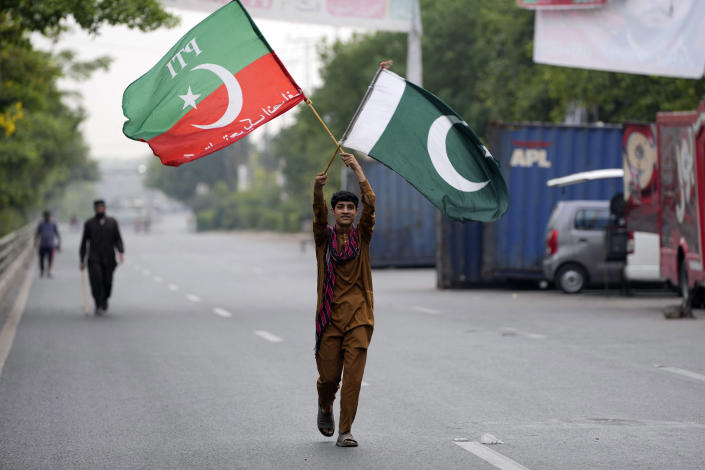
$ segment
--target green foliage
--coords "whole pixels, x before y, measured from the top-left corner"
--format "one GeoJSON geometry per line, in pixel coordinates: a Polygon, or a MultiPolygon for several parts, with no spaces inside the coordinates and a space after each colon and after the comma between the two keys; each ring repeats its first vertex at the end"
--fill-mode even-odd
{"type": "Polygon", "coordinates": [[[237,192],[230,191],[223,182],[218,182],[210,192],[196,197],[192,206],[196,215],[197,230],[230,229],[249,229],[294,232],[298,231],[301,226],[300,212],[293,202],[281,200],[281,191],[276,185],[275,174],[260,167],[256,172],[253,186],[245,191],[237,192]]]}
{"type": "Polygon", "coordinates": [[[248,161],[250,149],[249,144],[246,140],[241,140],[208,156],[177,167],[164,166],[156,156],[150,160],[146,177],[145,186],[160,190],[170,197],[191,205],[196,195],[198,186],[210,191],[219,183],[223,183],[225,189],[232,191],[236,189],[237,181],[237,166],[248,161]]]}
{"type": "Polygon", "coordinates": [[[80,27],[94,33],[104,24],[123,24],[143,30],[151,30],[163,25],[173,25],[177,20],[164,10],[157,0],[0,0],[0,235],[18,227],[31,217],[39,207],[60,198],[65,187],[73,181],[97,179],[98,173],[96,162],[89,160],[88,149],[79,130],[85,115],[82,110],[68,107],[62,100],[65,94],[57,88],[57,81],[64,77],[79,79],[87,78],[96,69],[107,69],[110,61],[106,56],[86,62],[77,61],[73,52],[68,51],[52,54],[35,50],[28,39],[29,32],[37,32],[54,37],[66,29],[67,20],[72,17],[80,27]]]}
{"type": "MultiPolygon", "coordinates": [[[[342,137],[348,123],[358,106],[380,62],[391,59],[396,63],[395,70],[403,74],[406,55],[406,35],[399,33],[379,33],[369,35],[356,35],[348,42],[337,41],[330,45],[322,45],[321,54],[324,64],[321,70],[321,75],[325,85],[308,96],[335,136],[342,137]]],[[[324,169],[335,148],[329,137],[311,112],[302,106],[298,112],[296,124],[281,131],[273,141],[273,154],[284,161],[285,188],[290,200],[289,204],[304,216],[311,212],[313,177],[324,169]]],[[[329,171],[330,178],[327,187],[327,193],[340,189],[340,163],[335,162],[329,171]]]]}
{"type": "MultiPolygon", "coordinates": [[[[423,27],[422,43],[424,71],[423,76],[424,86],[449,104],[482,136],[486,135],[489,123],[496,121],[564,121],[567,110],[576,105],[590,110],[592,119],[606,122],[653,121],[659,110],[694,109],[705,94],[705,80],[677,79],[575,69],[534,64],[532,60],[534,13],[517,7],[515,0],[421,0],[423,27]]],[[[377,33],[354,36],[351,40],[323,46],[321,52],[323,85],[310,96],[336,136],[341,137],[381,60],[394,59],[393,71],[405,76],[406,34],[377,33]]],[[[313,178],[324,166],[333,149],[327,136],[307,110],[301,109],[294,124],[281,132],[275,139],[274,152],[285,161],[286,192],[304,213],[309,212],[313,178]]],[[[340,184],[338,167],[334,166],[327,189],[333,190],[340,184]]]]}
{"type": "Polygon", "coordinates": [[[88,160],[87,149],[80,133],[79,126],[83,119],[83,112],[64,105],[55,82],[62,74],[62,69],[56,65],[49,54],[33,50],[25,45],[0,43],[0,69],[8,72],[3,74],[3,86],[0,90],[0,105],[6,110],[21,109],[21,115],[0,134],[0,214],[0,232],[6,232],[21,224],[38,206],[58,193],[72,180],[97,177],[97,168],[94,162],[88,160]]]}
{"type": "Polygon", "coordinates": [[[162,26],[173,26],[178,23],[178,19],[164,10],[158,0],[0,0],[0,9],[7,14],[7,22],[14,24],[18,31],[34,31],[49,36],[58,34],[66,29],[66,20],[70,18],[74,19],[82,29],[95,33],[105,24],[114,25],[121,24],[144,31],[150,31],[162,26]]]}
{"type": "MultiPolygon", "coordinates": [[[[567,110],[577,105],[590,110],[592,119],[608,122],[653,121],[658,110],[694,109],[705,94],[705,81],[643,76],[538,65],[532,60],[534,12],[517,8],[515,0],[422,0],[424,86],[449,104],[483,137],[492,121],[563,121],[567,110]]],[[[303,219],[310,217],[313,177],[324,169],[335,148],[311,112],[302,105],[297,112],[295,124],[282,130],[273,141],[271,158],[284,162],[285,189],[281,191],[274,183],[272,173],[260,168],[256,184],[248,191],[236,193],[218,177],[226,172],[212,156],[187,165],[187,170],[163,169],[157,162],[150,168],[149,183],[195,208],[199,230],[242,228],[299,230],[303,219]],[[195,188],[200,181],[211,189],[207,194],[195,196],[195,188]]],[[[320,45],[322,86],[308,95],[336,137],[341,137],[360,102],[379,63],[384,60],[394,60],[393,71],[405,76],[407,38],[404,33],[379,33],[353,36],[349,41],[320,45]]],[[[326,197],[340,187],[340,164],[335,162],[330,171],[326,197]]]]}

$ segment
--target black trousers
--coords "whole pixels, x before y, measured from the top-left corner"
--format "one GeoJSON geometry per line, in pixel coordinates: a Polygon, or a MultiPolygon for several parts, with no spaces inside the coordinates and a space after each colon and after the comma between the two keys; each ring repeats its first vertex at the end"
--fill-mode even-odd
{"type": "Polygon", "coordinates": [[[88,271],[92,294],[97,308],[106,308],[107,300],[111,294],[113,275],[115,267],[115,263],[106,263],[95,260],[88,260],[88,271]]]}
{"type": "Polygon", "coordinates": [[[50,271],[53,263],[54,251],[54,247],[41,247],[40,245],[39,252],[39,266],[42,273],[44,272],[44,262],[46,257],[48,263],[48,268],[50,271]]]}

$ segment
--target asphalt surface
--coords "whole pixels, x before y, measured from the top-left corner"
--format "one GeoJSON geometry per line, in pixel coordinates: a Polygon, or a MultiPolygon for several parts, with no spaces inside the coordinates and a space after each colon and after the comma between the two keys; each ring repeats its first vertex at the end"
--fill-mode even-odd
{"type": "Polygon", "coordinates": [[[701,310],[696,320],[664,320],[660,310],[678,299],[664,295],[642,295],[626,298],[597,291],[571,297],[555,291],[470,290],[437,291],[432,270],[386,270],[374,272],[376,325],[353,433],[361,447],[343,450],[317,432],[314,355],[315,261],[310,244],[303,253],[298,237],[247,233],[187,233],[176,218],[144,235],[123,228],[127,262],[118,268],[108,314],[103,317],[84,317],[78,266],[78,234],[64,230],[65,250],[57,256],[53,280],[36,278],[0,380],[0,469],[110,468],[387,469],[703,469],[705,460],[705,326],[701,310]],[[489,432],[505,443],[491,446],[472,444],[489,432]]]}

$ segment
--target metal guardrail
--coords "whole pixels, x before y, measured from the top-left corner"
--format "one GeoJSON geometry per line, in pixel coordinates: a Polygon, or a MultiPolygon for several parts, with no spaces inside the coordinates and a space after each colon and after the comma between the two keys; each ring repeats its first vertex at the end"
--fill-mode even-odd
{"type": "Polygon", "coordinates": [[[36,222],[31,222],[23,227],[0,238],[0,278],[11,263],[27,248],[27,244],[32,240],[36,226],[36,222]]]}
{"type": "Polygon", "coordinates": [[[36,227],[36,222],[31,222],[23,227],[0,238],[0,305],[2,304],[7,294],[16,284],[17,280],[21,278],[26,271],[24,267],[29,256],[32,252],[33,238],[36,227]]]}

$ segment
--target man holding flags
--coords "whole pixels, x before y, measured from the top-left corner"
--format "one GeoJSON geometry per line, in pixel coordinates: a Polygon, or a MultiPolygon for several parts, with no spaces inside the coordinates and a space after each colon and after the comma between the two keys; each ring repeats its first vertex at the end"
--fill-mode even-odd
{"type": "MultiPolygon", "coordinates": [[[[184,35],[157,64],[127,88],[123,94],[124,134],[131,139],[145,141],[165,165],[178,166],[208,155],[235,142],[303,101],[307,104],[338,149],[323,172],[315,176],[313,228],[318,269],[315,354],[318,371],[318,430],[326,436],[334,435],[333,402],[342,378],[338,447],[354,447],[359,445],[350,432],[357,408],[367,352],[374,326],[370,247],[375,220],[375,196],[355,156],[342,151],[341,145],[370,156],[402,176],[448,217],[461,222],[498,220],[508,209],[508,192],[497,162],[464,120],[439,98],[388,70],[389,62],[382,63],[341,141],[336,139],[263,36],[239,0],[233,0],[222,7],[184,35]],[[328,211],[323,195],[328,169],[338,152],[359,179],[362,208],[358,226],[353,223],[358,213],[358,196],[345,190],[333,194],[330,211],[335,219],[335,226],[327,225],[328,211]]],[[[108,307],[106,294],[95,297],[98,314],[108,307]]],[[[101,287],[92,278],[91,287],[101,287]]]]}
{"type": "Polygon", "coordinates": [[[341,153],[342,160],[356,175],[359,180],[362,209],[359,224],[355,226],[354,221],[358,211],[358,197],[349,191],[338,191],[331,198],[331,213],[335,219],[335,226],[327,226],[328,212],[323,195],[323,188],[329,178],[325,172],[315,177],[313,205],[314,217],[313,228],[318,269],[316,325],[316,360],[319,376],[317,383],[319,408],[317,422],[319,430],[324,436],[332,436],[334,432],[333,403],[342,377],[338,447],[356,447],[358,443],[351,434],[351,427],[356,413],[367,353],[374,327],[372,282],[369,249],[375,221],[375,196],[358,162],[352,154],[341,153]]]}

